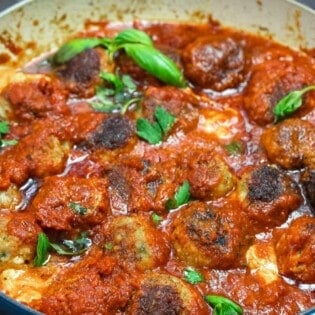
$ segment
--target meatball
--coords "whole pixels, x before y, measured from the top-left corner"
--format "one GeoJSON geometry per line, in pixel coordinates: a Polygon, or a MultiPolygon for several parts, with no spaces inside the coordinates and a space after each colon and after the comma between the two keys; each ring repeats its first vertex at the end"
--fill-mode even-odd
{"type": "Polygon", "coordinates": [[[133,296],[131,302],[127,309],[126,314],[134,315],[157,314],[163,315],[174,314],[192,314],[190,315],[199,314],[208,314],[209,312],[208,308],[199,293],[191,286],[178,278],[177,277],[161,273],[148,273],[141,280],[140,287],[137,292],[133,296]]]}
{"type": "Polygon", "coordinates": [[[101,315],[114,314],[121,314],[131,296],[132,288],[130,283],[132,277],[124,272],[115,268],[116,262],[113,258],[102,255],[101,251],[93,250],[78,262],[69,267],[64,272],[57,275],[54,282],[44,291],[38,309],[45,314],[69,314],[73,315],[90,314],[97,314],[101,315]]]}
{"type": "Polygon", "coordinates": [[[64,169],[70,149],[70,143],[66,141],[61,141],[55,136],[50,134],[49,130],[46,135],[45,131],[44,133],[35,132],[23,138],[14,146],[6,150],[0,157],[0,189],[7,189],[11,183],[21,185],[30,177],[35,177],[42,178],[49,175],[60,173],[64,169]]]}
{"type": "Polygon", "coordinates": [[[108,213],[110,208],[108,200],[107,191],[108,183],[106,179],[90,178],[62,177],[46,177],[37,194],[31,204],[31,209],[35,212],[38,219],[43,227],[59,230],[70,230],[75,227],[79,226],[94,225],[100,223],[108,213]]]}
{"type": "Polygon", "coordinates": [[[0,206],[1,210],[7,209],[11,211],[13,211],[17,209],[22,202],[22,198],[23,198],[22,194],[18,187],[14,185],[12,185],[6,190],[0,191],[0,206]]]}
{"type": "Polygon", "coordinates": [[[233,189],[235,180],[233,175],[224,161],[216,154],[208,152],[195,152],[188,158],[187,173],[187,178],[191,186],[191,193],[194,198],[201,199],[214,199],[225,196],[227,194],[233,189]]]}
{"type": "Polygon", "coordinates": [[[123,147],[126,145],[134,133],[134,130],[128,118],[124,116],[118,115],[112,115],[105,119],[97,129],[94,132],[91,136],[89,142],[92,146],[99,147],[107,149],[115,149],[123,147]]]}
{"type": "Polygon", "coordinates": [[[170,249],[162,232],[158,230],[155,226],[144,217],[137,215],[133,215],[131,216],[120,216],[112,219],[112,220],[106,228],[105,236],[106,242],[104,245],[106,249],[108,243],[112,249],[110,251],[113,255],[118,256],[122,264],[126,264],[127,268],[135,268],[141,270],[150,270],[154,268],[165,264],[168,260],[170,249]]]}
{"type": "Polygon", "coordinates": [[[0,214],[0,269],[2,269],[2,263],[6,264],[3,266],[8,266],[8,263],[15,264],[29,264],[33,259],[37,241],[37,236],[41,230],[35,220],[34,216],[28,213],[17,213],[13,214],[0,214]]]}
{"type": "MultiPolygon", "coordinates": [[[[299,90],[304,87],[311,84],[315,79],[315,75],[310,73],[306,67],[295,66],[291,63],[275,60],[266,62],[256,67],[252,75],[247,88],[244,100],[244,105],[250,119],[258,124],[263,126],[274,121],[273,109],[280,99],[292,91],[299,90]]],[[[315,106],[315,102],[308,94],[304,99],[305,103],[303,107],[313,108],[315,106]]]]}
{"type": "Polygon", "coordinates": [[[210,268],[223,269],[227,269],[240,266],[241,248],[246,241],[239,213],[236,214],[221,207],[215,208],[200,202],[193,202],[181,210],[179,215],[174,221],[172,225],[171,240],[177,256],[188,264],[197,267],[201,267],[205,266],[210,268]]]}
{"type": "Polygon", "coordinates": [[[68,93],[57,80],[48,79],[43,77],[37,80],[13,83],[8,86],[4,93],[5,96],[13,108],[13,113],[16,118],[23,121],[46,117],[54,115],[66,114],[71,113],[66,103],[68,97],[68,93]]]}
{"type": "Polygon", "coordinates": [[[263,165],[244,174],[240,184],[241,188],[240,195],[243,200],[245,207],[246,215],[249,221],[253,223],[253,227],[257,227],[259,230],[264,228],[277,226],[285,222],[291,212],[299,207],[303,200],[301,194],[297,185],[292,179],[277,168],[269,165],[263,165]]]}
{"type": "Polygon", "coordinates": [[[315,215],[315,170],[312,170],[306,169],[304,173],[302,175],[301,181],[304,189],[305,191],[305,195],[308,202],[311,207],[311,209],[314,213],[315,215]]]}
{"type": "Polygon", "coordinates": [[[314,127],[309,122],[298,119],[286,119],[278,124],[265,130],[261,137],[261,143],[265,150],[270,161],[286,169],[299,169],[307,166],[315,169],[315,134],[314,127]]]}
{"type": "Polygon", "coordinates": [[[183,59],[184,69],[185,76],[193,83],[203,88],[207,88],[218,91],[222,91],[229,88],[235,88],[244,80],[245,60],[243,49],[240,44],[236,42],[232,38],[228,38],[218,35],[205,37],[199,38],[185,48],[182,55],[183,59]]]}
{"type": "Polygon", "coordinates": [[[174,126],[174,130],[181,130],[185,132],[197,127],[198,121],[199,120],[198,113],[195,107],[199,102],[194,95],[182,90],[176,88],[171,86],[160,87],[156,87],[150,86],[144,92],[144,96],[142,104],[143,116],[147,118],[152,121],[154,120],[154,113],[157,106],[162,106],[169,112],[176,117],[175,125],[174,126]]]}
{"type": "Polygon", "coordinates": [[[315,283],[315,250],[314,252],[315,245],[315,217],[299,217],[292,222],[288,228],[284,229],[275,246],[279,271],[283,275],[290,278],[293,278],[306,283],[315,283]]]}

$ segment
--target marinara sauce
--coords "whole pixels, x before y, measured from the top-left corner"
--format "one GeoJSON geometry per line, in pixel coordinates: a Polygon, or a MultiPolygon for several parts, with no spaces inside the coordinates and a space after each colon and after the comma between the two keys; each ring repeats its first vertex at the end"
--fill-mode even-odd
{"type": "Polygon", "coordinates": [[[161,81],[153,73],[149,74],[122,48],[110,57],[106,49],[99,47],[86,49],[58,66],[46,60],[35,61],[26,66],[1,92],[1,121],[7,123],[7,130],[1,130],[0,175],[0,287],[5,294],[46,314],[212,314],[215,306],[207,303],[207,296],[222,296],[239,305],[245,314],[297,314],[315,304],[315,221],[313,209],[315,205],[315,137],[314,120],[315,92],[311,90],[302,96],[302,106],[279,122],[273,112],[277,103],[289,93],[315,84],[315,63],[312,57],[301,51],[294,51],[271,40],[233,29],[228,29],[213,21],[206,24],[151,23],[136,21],[130,24],[102,22],[96,23],[89,22],[77,38],[112,38],[125,29],[134,28],[143,31],[150,36],[156,49],[174,61],[185,80],[185,86],[178,87],[161,81]],[[154,128],[160,138],[154,143],[142,134],[147,132],[151,138],[154,128]],[[141,129],[139,121],[145,122],[146,128],[141,129]],[[108,72],[116,78],[108,79],[108,72]]]}

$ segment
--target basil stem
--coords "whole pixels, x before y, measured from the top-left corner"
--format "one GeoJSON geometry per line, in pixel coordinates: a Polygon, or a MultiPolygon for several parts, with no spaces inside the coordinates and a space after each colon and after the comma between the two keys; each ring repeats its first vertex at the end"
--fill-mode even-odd
{"type": "Polygon", "coordinates": [[[179,87],[183,87],[187,85],[186,84],[183,75],[175,63],[168,57],[162,53],[158,50],[151,46],[147,46],[142,44],[125,44],[121,47],[125,49],[128,56],[129,56],[143,69],[163,82],[172,85],[179,87]]]}
{"type": "Polygon", "coordinates": [[[81,38],[77,39],[74,39],[66,43],[62,46],[59,49],[53,57],[53,62],[56,64],[62,64],[68,61],[85,50],[93,48],[102,44],[103,43],[102,39],[94,38],[81,38]]]}
{"type": "Polygon", "coordinates": [[[273,110],[273,112],[275,116],[275,121],[277,122],[284,119],[285,118],[296,111],[297,109],[301,107],[302,103],[302,96],[307,92],[313,90],[315,90],[315,85],[312,85],[300,90],[291,92],[281,99],[276,105],[273,110]]]}

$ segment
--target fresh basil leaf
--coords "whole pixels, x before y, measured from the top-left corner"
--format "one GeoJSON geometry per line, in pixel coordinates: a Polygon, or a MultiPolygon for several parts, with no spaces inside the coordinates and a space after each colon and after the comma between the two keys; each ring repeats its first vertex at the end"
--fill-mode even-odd
{"type": "Polygon", "coordinates": [[[0,134],[7,134],[9,131],[9,123],[5,121],[1,121],[0,124],[0,134]]]}
{"type": "Polygon", "coordinates": [[[187,267],[184,271],[184,279],[188,282],[192,284],[196,284],[204,281],[205,280],[202,274],[198,272],[198,271],[191,267],[187,267]]]}
{"type": "Polygon", "coordinates": [[[159,225],[162,220],[162,217],[158,215],[158,214],[154,212],[151,217],[151,218],[153,222],[156,226],[159,225]]]}
{"type": "Polygon", "coordinates": [[[54,55],[52,60],[56,65],[62,64],[68,61],[85,50],[93,48],[102,44],[102,40],[97,38],[80,38],[78,39],[74,39],[62,45],[54,55]]]}
{"type": "Polygon", "coordinates": [[[49,240],[45,233],[39,233],[37,243],[36,252],[36,256],[34,259],[33,263],[35,267],[37,267],[45,265],[47,263],[49,255],[48,256],[48,251],[50,244],[49,240]]]}
{"type": "Polygon", "coordinates": [[[174,124],[175,120],[175,117],[168,112],[167,110],[160,106],[157,106],[155,109],[154,115],[164,134],[167,134],[174,124]]]}
{"type": "Polygon", "coordinates": [[[90,239],[86,236],[86,233],[82,233],[80,237],[74,240],[64,240],[63,239],[62,244],[50,243],[50,245],[58,254],[63,255],[79,255],[86,251],[91,245],[92,243],[90,239]]]}
{"type": "Polygon", "coordinates": [[[158,123],[155,122],[151,124],[147,119],[139,118],[136,122],[136,130],[139,137],[147,141],[152,144],[157,144],[162,141],[162,132],[160,127],[158,123]]]}
{"type": "Polygon", "coordinates": [[[69,206],[73,211],[76,214],[84,215],[87,211],[87,208],[78,203],[72,202],[69,205],[69,206]]]}
{"type": "Polygon", "coordinates": [[[222,296],[216,295],[208,295],[204,297],[206,298],[205,299],[208,304],[214,308],[214,310],[213,314],[216,315],[239,315],[243,314],[243,310],[238,304],[227,298],[222,296]]]}
{"type": "Polygon", "coordinates": [[[115,93],[121,92],[124,88],[124,84],[120,78],[116,75],[112,73],[102,71],[100,74],[100,77],[104,80],[112,84],[115,88],[115,93]]]}
{"type": "Polygon", "coordinates": [[[169,199],[166,204],[166,208],[170,210],[173,209],[177,208],[182,205],[187,203],[189,201],[190,197],[190,186],[188,181],[185,181],[175,194],[173,198],[169,199]]]}
{"type": "Polygon", "coordinates": [[[115,43],[118,45],[129,43],[136,43],[145,45],[149,46],[153,46],[153,44],[152,40],[149,35],[142,31],[135,29],[128,29],[121,31],[114,39],[115,43]]]}
{"type": "Polygon", "coordinates": [[[142,44],[126,44],[122,45],[128,55],[143,69],[163,82],[172,85],[179,87],[183,87],[187,85],[186,84],[183,75],[175,63],[168,57],[158,50],[153,47],[142,44]]]}
{"type": "Polygon", "coordinates": [[[315,90],[315,85],[311,85],[301,90],[295,91],[292,92],[288,94],[279,101],[273,109],[273,112],[275,116],[275,121],[277,122],[287,117],[293,113],[299,108],[301,107],[302,103],[302,96],[307,92],[313,90],[315,90]]]}
{"type": "Polygon", "coordinates": [[[241,142],[237,141],[234,141],[229,144],[225,145],[225,149],[228,153],[230,155],[240,155],[243,151],[243,147],[241,142]]]}
{"type": "Polygon", "coordinates": [[[12,146],[17,144],[18,142],[18,141],[14,139],[10,140],[1,139],[0,142],[0,147],[3,148],[8,146],[12,146]]]}

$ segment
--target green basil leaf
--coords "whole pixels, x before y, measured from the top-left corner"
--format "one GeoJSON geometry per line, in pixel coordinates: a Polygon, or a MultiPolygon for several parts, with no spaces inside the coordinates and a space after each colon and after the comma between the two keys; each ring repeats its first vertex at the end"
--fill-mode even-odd
{"type": "Polygon", "coordinates": [[[154,212],[151,217],[153,222],[156,226],[159,225],[162,220],[162,217],[158,215],[158,214],[154,212]]]}
{"type": "Polygon", "coordinates": [[[149,46],[153,46],[153,44],[152,40],[149,35],[142,31],[135,29],[127,29],[122,31],[114,38],[114,42],[118,45],[129,43],[136,43],[145,45],[149,46]]]}
{"type": "Polygon", "coordinates": [[[208,295],[204,297],[206,298],[205,299],[208,304],[214,308],[214,315],[239,315],[243,314],[243,310],[238,304],[231,300],[225,297],[217,295],[208,295]]]}
{"type": "Polygon", "coordinates": [[[78,203],[72,202],[69,205],[69,206],[73,211],[76,214],[84,215],[87,211],[87,208],[78,203]]]}
{"type": "Polygon", "coordinates": [[[169,210],[177,208],[182,205],[187,203],[189,201],[190,197],[190,186],[188,181],[185,181],[179,188],[177,192],[175,193],[174,197],[168,200],[166,204],[166,208],[169,210]]]}
{"type": "Polygon", "coordinates": [[[301,90],[295,91],[292,92],[288,94],[279,101],[273,109],[273,112],[275,116],[275,121],[277,122],[287,117],[293,113],[299,108],[301,107],[302,103],[302,96],[307,92],[311,90],[315,90],[315,85],[313,85],[305,88],[301,90]]]}
{"type": "Polygon", "coordinates": [[[154,115],[164,134],[167,134],[170,129],[171,129],[175,122],[175,117],[168,112],[167,110],[160,106],[157,106],[155,109],[154,115]]]}
{"type": "Polygon", "coordinates": [[[136,130],[139,137],[147,141],[152,144],[157,144],[162,141],[162,132],[160,127],[158,123],[155,123],[157,122],[151,124],[147,119],[139,118],[136,122],[136,130]]]}
{"type": "Polygon", "coordinates": [[[100,45],[102,42],[102,40],[97,38],[80,38],[78,39],[74,39],[66,43],[60,47],[58,51],[54,54],[53,59],[53,63],[57,64],[62,64],[68,61],[74,57],[75,56],[88,49],[90,49],[100,45]]]}
{"type": "Polygon", "coordinates": [[[237,141],[234,141],[229,144],[225,145],[225,148],[229,155],[239,155],[243,152],[243,148],[242,143],[237,141]]]}
{"type": "Polygon", "coordinates": [[[37,242],[36,253],[36,257],[34,258],[33,265],[37,267],[42,266],[46,264],[48,260],[48,251],[50,244],[49,240],[45,233],[39,233],[37,242]]]}
{"type": "Polygon", "coordinates": [[[192,284],[196,284],[204,281],[205,280],[202,274],[198,272],[198,271],[191,267],[187,267],[184,271],[184,279],[188,282],[192,284]]]}
{"type": "Polygon", "coordinates": [[[0,124],[0,134],[7,134],[9,131],[9,123],[5,121],[1,121],[0,124]]]}
{"type": "Polygon", "coordinates": [[[61,245],[59,244],[54,243],[50,243],[50,245],[58,254],[63,255],[79,255],[86,251],[91,245],[92,243],[90,239],[86,236],[86,233],[82,233],[80,237],[74,240],[63,240],[61,245]]]}
{"type": "Polygon", "coordinates": [[[124,84],[122,80],[116,75],[112,73],[102,71],[100,74],[100,77],[104,80],[108,82],[114,86],[115,88],[115,93],[117,93],[123,90],[124,88],[124,84]]]}
{"type": "Polygon", "coordinates": [[[153,47],[141,44],[126,44],[122,45],[128,55],[143,69],[163,82],[172,85],[179,87],[183,87],[187,85],[186,84],[183,75],[175,63],[168,57],[153,47]]]}
{"type": "Polygon", "coordinates": [[[105,244],[104,247],[106,250],[112,250],[113,248],[113,244],[110,242],[109,242],[105,244]]]}

